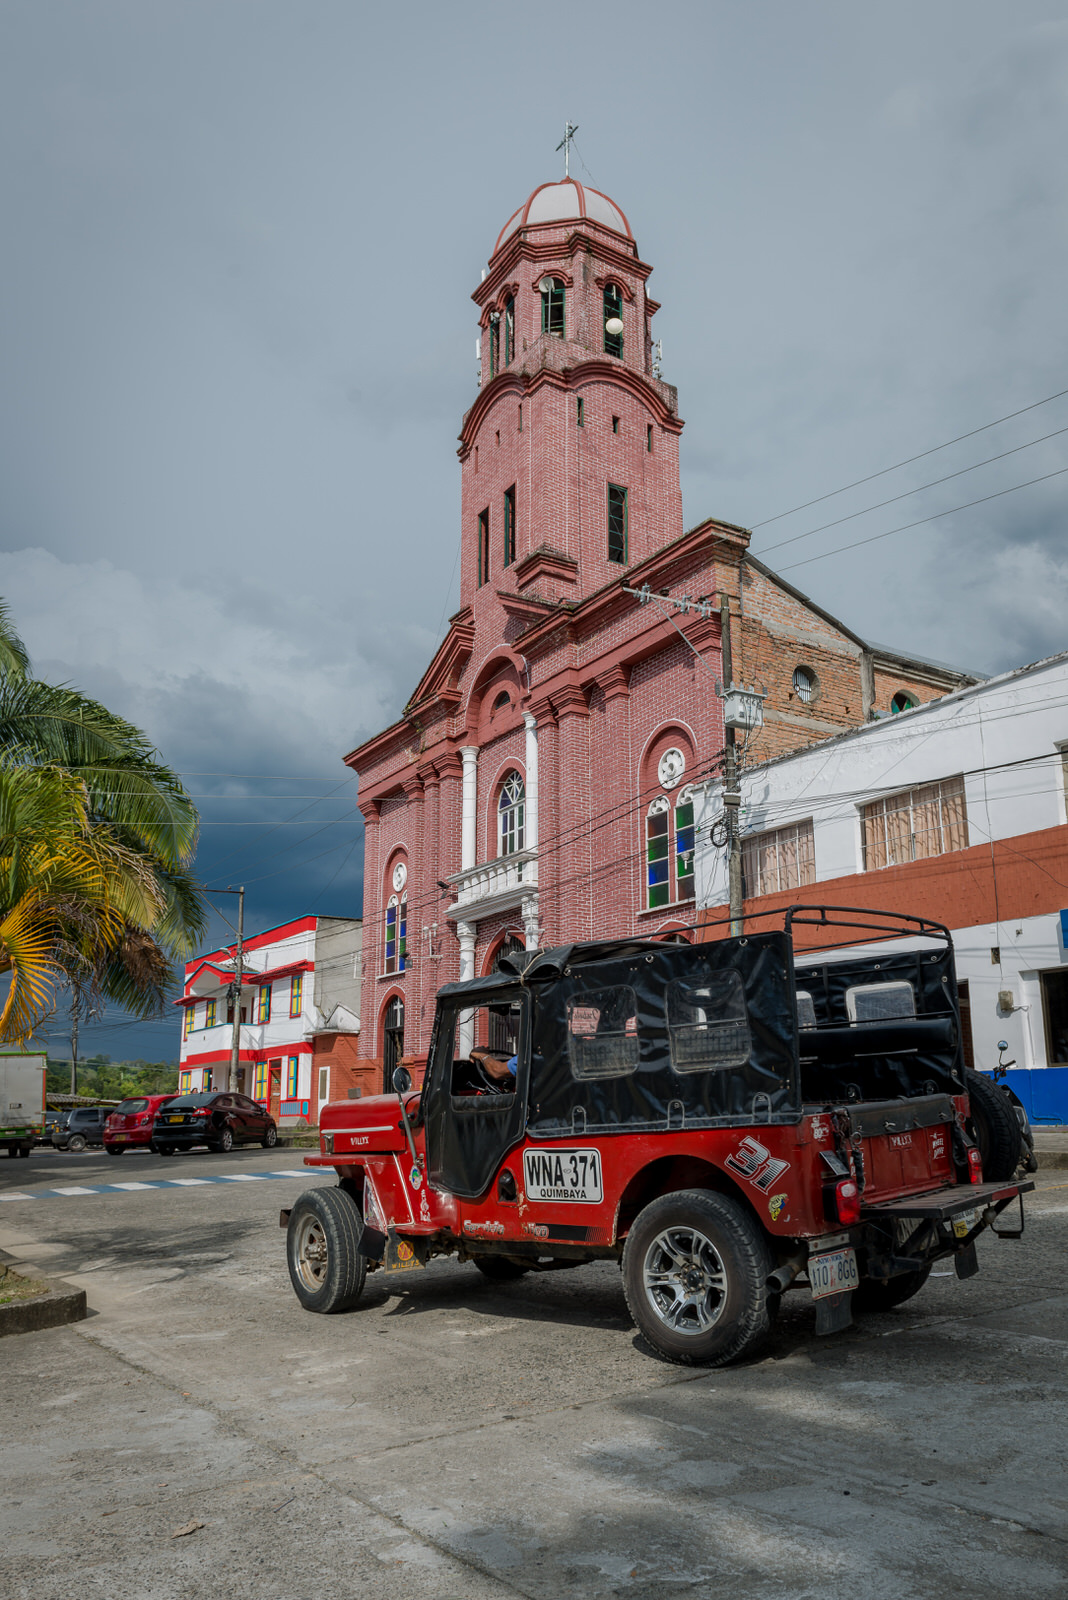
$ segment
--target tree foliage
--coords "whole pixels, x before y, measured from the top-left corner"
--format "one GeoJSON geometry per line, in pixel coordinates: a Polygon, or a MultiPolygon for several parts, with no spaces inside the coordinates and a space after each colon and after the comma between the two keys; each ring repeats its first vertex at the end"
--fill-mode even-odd
{"type": "Polygon", "coordinates": [[[0,602],[0,972],[12,975],[0,1015],[0,1043],[23,1041],[48,1012],[58,984],[118,1004],[140,1017],[159,1014],[175,976],[174,963],[193,949],[205,930],[204,900],[189,870],[197,840],[199,817],[181,782],[139,729],[68,686],[54,686],[29,677],[26,653],[0,602]]]}

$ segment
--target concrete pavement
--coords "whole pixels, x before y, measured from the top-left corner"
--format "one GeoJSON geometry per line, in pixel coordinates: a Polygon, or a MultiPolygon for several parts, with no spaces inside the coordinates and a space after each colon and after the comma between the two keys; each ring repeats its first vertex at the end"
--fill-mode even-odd
{"type": "MultiPolygon", "coordinates": [[[[5,1431],[2,1545],[17,1599],[201,1595],[293,1600],[322,1596],[528,1597],[533,1600],[684,1595],[752,1600],[1005,1600],[1063,1594],[1068,1584],[1068,1501],[1065,1490],[1068,1298],[1063,1282],[1068,1183],[1042,1173],[1022,1242],[983,1241],[977,1279],[937,1278],[903,1308],[830,1340],[815,1340],[811,1306],[789,1296],[769,1355],[745,1367],[701,1374],[671,1367],[645,1354],[626,1316],[618,1270],[606,1263],[499,1286],[450,1261],[398,1279],[372,1279],[361,1308],[341,1318],[302,1313],[289,1286],[277,1216],[314,1177],[32,1199],[39,1187],[86,1186],[114,1179],[116,1162],[46,1153],[0,1173],[32,1198],[0,1205],[0,1248],[85,1286],[94,1315],[77,1327],[7,1339],[2,1350],[5,1431]],[[172,1540],[191,1519],[205,1527],[172,1540]]],[[[178,1175],[269,1172],[298,1162],[260,1152],[184,1158],[178,1175]]],[[[122,1179],[160,1175],[161,1161],[124,1157],[122,1179]]]]}

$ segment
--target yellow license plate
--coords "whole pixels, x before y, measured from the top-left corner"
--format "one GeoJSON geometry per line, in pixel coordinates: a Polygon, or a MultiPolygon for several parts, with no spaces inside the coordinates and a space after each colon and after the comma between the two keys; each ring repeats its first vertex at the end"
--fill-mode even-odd
{"type": "Polygon", "coordinates": [[[184,1118],[180,1116],[172,1116],[167,1119],[170,1124],[179,1124],[183,1122],[184,1118]]]}

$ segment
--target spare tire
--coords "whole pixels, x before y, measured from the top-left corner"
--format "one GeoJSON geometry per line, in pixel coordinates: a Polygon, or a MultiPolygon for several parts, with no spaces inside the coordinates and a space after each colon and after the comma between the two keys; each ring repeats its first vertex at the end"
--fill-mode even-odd
{"type": "Polygon", "coordinates": [[[966,1068],[965,1077],[971,1112],[970,1119],[972,1131],[981,1156],[984,1181],[997,1182],[1009,1180],[1015,1175],[1022,1157],[1022,1132],[1011,1101],[1005,1093],[985,1075],[966,1068]]]}

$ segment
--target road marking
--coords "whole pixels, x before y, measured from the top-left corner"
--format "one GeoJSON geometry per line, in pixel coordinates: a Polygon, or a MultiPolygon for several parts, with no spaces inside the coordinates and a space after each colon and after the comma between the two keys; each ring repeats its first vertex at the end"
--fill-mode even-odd
{"type": "Polygon", "coordinates": [[[258,1174],[218,1174],[205,1177],[166,1179],[142,1182],[107,1183],[90,1186],[68,1186],[38,1190],[34,1192],[14,1191],[0,1193],[0,1202],[76,1197],[178,1187],[199,1186],[214,1184],[226,1184],[237,1181],[256,1181],[285,1178],[307,1179],[311,1174],[301,1170],[289,1170],[258,1174]]]}

